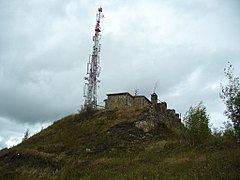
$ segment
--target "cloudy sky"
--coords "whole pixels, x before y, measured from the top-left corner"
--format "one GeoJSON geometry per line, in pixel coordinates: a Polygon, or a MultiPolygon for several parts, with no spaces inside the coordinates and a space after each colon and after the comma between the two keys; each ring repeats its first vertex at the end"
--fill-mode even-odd
{"type": "Polygon", "coordinates": [[[183,115],[191,105],[195,106],[202,100],[211,118],[211,125],[219,127],[226,118],[222,115],[225,108],[218,95],[220,91],[220,83],[226,82],[223,71],[229,60],[235,68],[235,74],[239,76],[240,68],[240,0],[147,0],[91,0],[10,0],[6,1],[0,0],[0,115],[0,148],[9,147],[21,141],[25,131],[30,128],[30,135],[38,132],[42,127],[46,127],[62,117],[77,112],[84,100],[82,96],[84,77],[86,73],[86,64],[93,45],[92,38],[94,33],[95,17],[97,8],[101,3],[105,16],[102,24],[101,81],[98,100],[103,101],[107,93],[122,92],[129,92],[133,94],[137,88],[139,94],[149,96],[155,89],[161,101],[167,101],[169,108],[174,108],[183,115]]]}

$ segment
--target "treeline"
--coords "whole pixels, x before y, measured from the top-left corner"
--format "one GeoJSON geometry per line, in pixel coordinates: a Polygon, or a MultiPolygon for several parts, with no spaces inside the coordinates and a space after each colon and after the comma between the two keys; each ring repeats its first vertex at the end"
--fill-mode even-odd
{"type": "Polygon", "coordinates": [[[220,98],[222,99],[226,106],[225,114],[229,120],[223,123],[224,126],[219,128],[210,128],[209,121],[209,115],[207,114],[207,110],[201,101],[196,107],[190,107],[183,118],[184,126],[181,131],[176,133],[179,139],[184,142],[194,146],[197,145],[212,141],[230,142],[239,143],[240,141],[240,81],[239,77],[234,76],[233,71],[234,70],[233,66],[229,63],[229,67],[224,69],[224,73],[229,82],[225,85],[221,84],[221,91],[219,94],[220,98]]]}

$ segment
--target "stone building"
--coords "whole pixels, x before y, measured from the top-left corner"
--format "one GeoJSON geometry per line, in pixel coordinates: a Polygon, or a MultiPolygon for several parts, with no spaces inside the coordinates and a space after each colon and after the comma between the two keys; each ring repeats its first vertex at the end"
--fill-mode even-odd
{"type": "Polygon", "coordinates": [[[151,102],[144,96],[132,96],[130,93],[126,92],[122,92],[124,93],[107,94],[107,99],[103,101],[105,101],[105,107],[106,109],[121,108],[132,106],[140,107],[149,106],[151,105],[151,102]]]}
{"type": "Polygon", "coordinates": [[[147,98],[144,96],[132,96],[130,93],[126,92],[122,92],[124,93],[107,94],[107,99],[103,100],[105,101],[105,108],[108,109],[121,108],[125,108],[133,106],[138,107],[149,107],[149,113],[147,114],[152,117],[149,119],[154,119],[154,121],[163,123],[170,128],[175,127],[177,127],[181,121],[181,120],[178,113],[173,109],[168,109],[167,107],[167,103],[165,102],[160,102],[156,93],[151,94],[151,101],[147,98]]]}

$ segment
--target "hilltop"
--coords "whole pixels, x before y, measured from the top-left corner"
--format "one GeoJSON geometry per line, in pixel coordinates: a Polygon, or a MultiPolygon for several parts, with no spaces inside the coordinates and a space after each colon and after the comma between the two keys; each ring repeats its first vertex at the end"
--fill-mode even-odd
{"type": "Polygon", "coordinates": [[[237,144],[213,142],[199,146],[191,147],[182,142],[179,134],[181,134],[181,124],[179,129],[174,128],[170,129],[163,123],[154,124],[148,123],[138,124],[145,118],[148,108],[142,108],[130,107],[132,108],[121,109],[83,110],[78,114],[73,114],[56,121],[52,125],[13,148],[0,150],[0,179],[238,179],[240,170],[240,148],[237,144]]]}

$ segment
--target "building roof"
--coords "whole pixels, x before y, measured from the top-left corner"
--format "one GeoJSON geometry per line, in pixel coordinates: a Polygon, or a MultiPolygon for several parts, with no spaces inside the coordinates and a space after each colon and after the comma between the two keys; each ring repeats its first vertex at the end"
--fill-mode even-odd
{"type": "Polygon", "coordinates": [[[132,97],[133,97],[130,93],[126,92],[121,92],[123,93],[117,93],[107,94],[107,96],[115,96],[124,95],[128,95],[132,97]]]}
{"type": "Polygon", "coordinates": [[[157,96],[157,94],[155,92],[155,90],[153,94],[150,95],[153,96],[157,96]]]}

